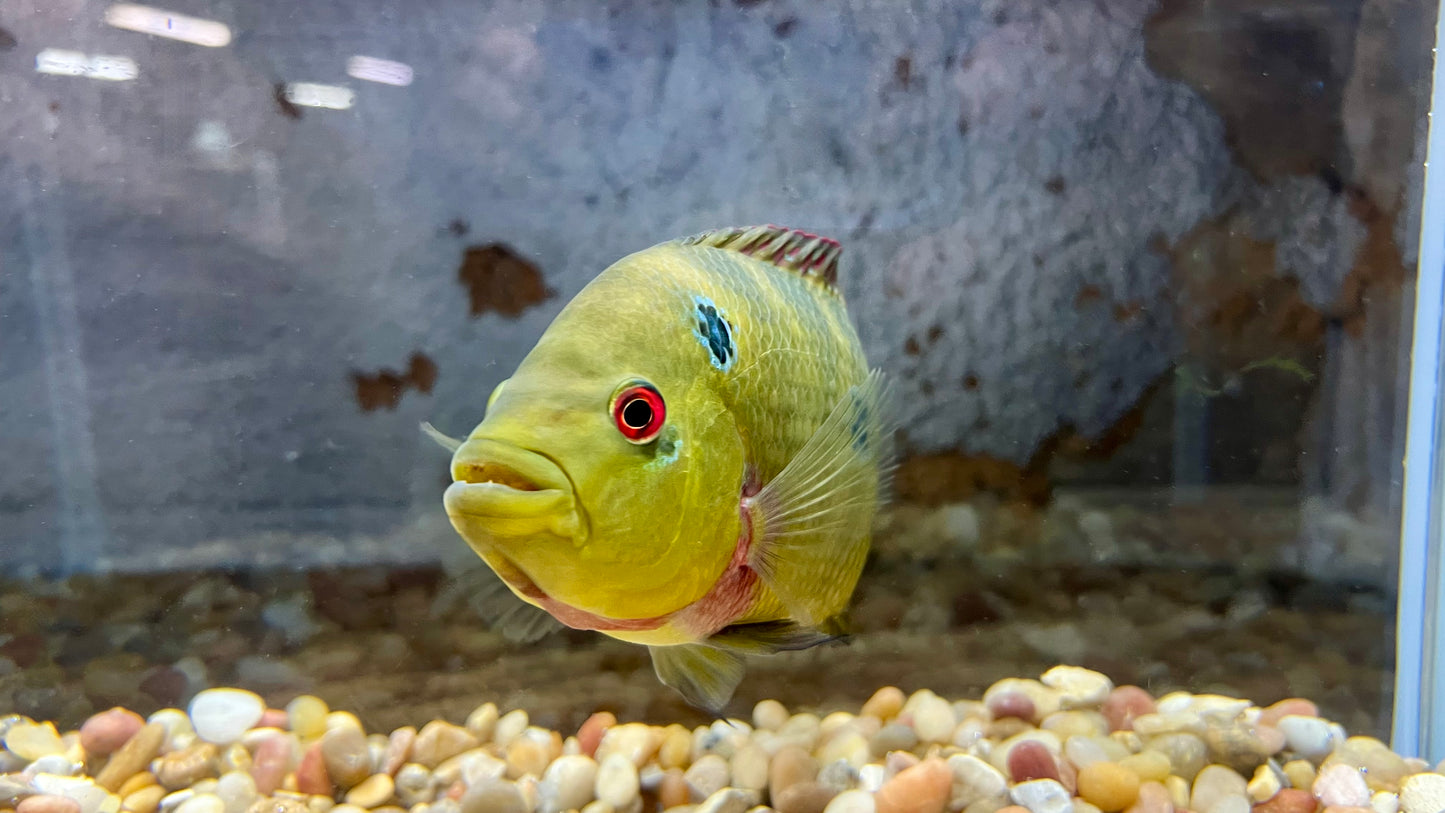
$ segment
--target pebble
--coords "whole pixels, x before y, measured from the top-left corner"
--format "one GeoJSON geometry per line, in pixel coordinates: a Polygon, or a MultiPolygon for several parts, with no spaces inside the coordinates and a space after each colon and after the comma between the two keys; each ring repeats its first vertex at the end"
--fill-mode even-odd
{"type": "Polygon", "coordinates": [[[771,798],[771,805],[779,813],[823,813],[827,805],[837,793],[815,781],[795,783],[778,796],[771,798]]]}
{"type": "Polygon", "coordinates": [[[417,734],[417,730],[410,725],[394,730],[388,738],[386,747],[383,753],[380,768],[381,772],[395,776],[402,766],[409,762],[417,734]]]}
{"type": "Polygon", "coordinates": [[[392,799],[394,795],[395,787],[392,777],[385,774],[373,774],[347,792],[344,798],[347,803],[370,809],[377,807],[392,799]]]}
{"type": "Polygon", "coordinates": [[[42,794],[63,796],[76,802],[83,813],[112,813],[119,808],[120,799],[111,795],[105,788],[99,787],[86,778],[53,776],[44,774],[37,774],[31,780],[31,787],[42,794]]]}
{"type": "Polygon", "coordinates": [[[494,703],[488,702],[480,705],[469,714],[464,723],[465,729],[481,742],[486,742],[492,739],[499,720],[499,712],[497,707],[494,703]]]}
{"type": "Polygon", "coordinates": [[[942,759],[932,758],[904,770],[885,782],[875,795],[876,813],[942,813],[950,798],[953,775],[947,764],[942,759]]]}
{"type": "Polygon", "coordinates": [[[175,813],[224,813],[225,807],[224,802],[216,795],[209,793],[197,793],[175,808],[175,813]]]}
{"type": "Polygon", "coordinates": [[[758,702],[754,707],[752,714],[753,725],[756,729],[775,731],[779,729],[787,722],[789,715],[787,708],[779,701],[771,699],[765,699],[758,702]]]}
{"type": "Polygon", "coordinates": [[[117,789],[116,793],[123,797],[143,788],[155,785],[157,785],[154,775],[147,771],[139,773],[127,780],[117,789]]]}
{"type": "Polygon", "coordinates": [[[321,743],[315,742],[306,748],[296,770],[297,790],[303,793],[315,795],[332,795],[335,789],[329,773],[321,743]]]}
{"type": "Polygon", "coordinates": [[[744,813],[757,802],[756,794],[736,788],[723,788],[712,794],[697,807],[694,813],[744,813]]]}
{"type": "Polygon", "coordinates": [[[1299,698],[1288,698],[1277,702],[1261,710],[1258,722],[1263,725],[1276,726],[1283,717],[1290,716],[1318,717],[1319,713],[1317,705],[1311,701],[1299,698]]]}
{"type": "Polygon", "coordinates": [[[1149,748],[1162,754],[1169,759],[1171,766],[1171,773],[1191,782],[1207,763],[1208,749],[1201,737],[1187,733],[1173,733],[1152,738],[1148,743],[1149,748]]]}
{"type": "Polygon", "coordinates": [[[761,791],[768,786],[768,775],[769,759],[767,753],[758,745],[750,743],[738,749],[731,758],[729,765],[732,785],[747,790],[761,791]]]}
{"type": "Polygon", "coordinates": [[[122,746],[144,726],[145,722],[141,716],[124,708],[116,707],[89,717],[80,728],[80,744],[87,754],[98,756],[109,756],[122,746]]]}
{"type": "Polygon", "coordinates": [[[1372,791],[1397,791],[1401,780],[1411,772],[1404,758],[1395,753],[1384,743],[1369,736],[1350,737],[1338,745],[1322,765],[1324,769],[1336,764],[1344,764],[1359,770],[1372,791]]]}
{"type": "Polygon", "coordinates": [[[1116,760],[1120,766],[1128,769],[1134,773],[1143,781],[1155,781],[1162,782],[1170,775],[1171,767],[1169,759],[1162,753],[1152,750],[1145,750],[1138,753],[1129,755],[1116,760]]]}
{"type": "Polygon", "coordinates": [[[594,790],[596,798],[620,809],[630,806],[638,797],[640,790],[639,774],[636,766],[628,757],[615,753],[606,757],[599,765],[594,782],[594,790]]]}
{"type": "Polygon", "coordinates": [[[1217,803],[1227,798],[1247,798],[1247,781],[1235,771],[1222,765],[1209,765],[1200,770],[1194,781],[1189,803],[1189,808],[1200,813],[1209,813],[1217,803]]]}
{"type": "Polygon", "coordinates": [[[115,791],[127,780],[144,769],[160,752],[165,742],[167,730],[161,723],[152,722],[146,724],[118,750],[112,755],[95,778],[95,783],[108,790],[115,791]]]}
{"type": "Polygon", "coordinates": [[[824,809],[824,813],[876,813],[876,804],[873,794],[859,789],[845,791],[834,797],[824,809]]]}
{"type": "Polygon", "coordinates": [[[1019,742],[1007,751],[1007,763],[1008,773],[1012,781],[1016,783],[1040,779],[1060,780],[1059,767],[1051,751],[1040,741],[1028,739],[1019,742]]]}
{"type": "Polygon", "coordinates": [[[1264,802],[1276,795],[1283,787],[1279,770],[1270,765],[1266,764],[1258,767],[1247,785],[1247,795],[1256,803],[1264,802]]]}
{"type": "Polygon", "coordinates": [[[81,806],[72,799],[63,796],[47,795],[33,795],[21,800],[15,809],[17,813],[81,813],[81,806]]]}
{"type": "MultiPolygon", "coordinates": [[[[372,773],[370,754],[365,736],[360,729],[347,726],[338,726],[326,731],[319,741],[319,748],[329,779],[343,790],[353,787],[368,777],[372,773]]],[[[436,767],[434,763],[427,767],[436,767]]]]}
{"type": "Polygon", "coordinates": [[[886,686],[877,690],[862,706],[861,713],[885,722],[897,716],[906,701],[906,697],[902,690],[893,686],[886,686]]]}
{"type": "Polygon", "coordinates": [[[975,756],[967,754],[955,754],[948,757],[947,763],[952,775],[952,793],[950,808],[960,810],[978,801],[1003,798],[1007,795],[1008,783],[1003,774],[991,765],[975,756]]]}
{"type": "Polygon", "coordinates": [[[669,768],[665,772],[658,786],[657,791],[659,802],[664,809],[686,804],[690,797],[686,781],[680,768],[669,768]]]}
{"type": "Polygon", "coordinates": [[[1016,784],[1010,790],[1010,797],[1016,804],[1026,808],[1032,813],[1070,813],[1072,809],[1072,796],[1063,785],[1053,779],[1039,779],[1016,784]]]}
{"type": "Polygon", "coordinates": [[[1075,666],[1060,665],[1050,669],[1041,676],[1040,682],[1057,691],[1061,709],[1069,709],[1099,707],[1108,697],[1114,687],[1112,681],[1104,675],[1095,671],[1075,666]]]}
{"type": "Polygon", "coordinates": [[[1310,789],[1323,806],[1361,807],[1368,806],[1371,794],[1368,785],[1358,769],[1346,764],[1337,763],[1321,770],[1310,789]]]}
{"type": "Polygon", "coordinates": [[[317,739],[326,733],[326,724],[330,711],[329,706],[321,699],[311,695],[300,695],[285,706],[289,728],[304,740],[317,739]]]}
{"type": "Polygon", "coordinates": [[[1130,807],[1136,802],[1141,782],[1139,776],[1127,768],[1111,762],[1097,762],[1079,769],[1077,778],[1078,794],[1105,813],[1116,813],[1130,807]]]}
{"type": "Polygon", "coordinates": [[[788,787],[794,784],[815,779],[818,772],[818,764],[811,754],[804,748],[797,746],[788,746],[776,753],[769,768],[769,776],[768,783],[770,796],[775,797],[788,787]]]}
{"type": "Polygon", "coordinates": [[[1296,788],[1284,788],[1269,799],[1254,806],[1253,813],[1313,813],[1317,805],[1317,799],[1308,790],[1296,788]]]}
{"type": "Polygon", "coordinates": [[[1027,721],[1036,718],[1036,709],[1034,703],[1029,697],[1021,692],[1002,692],[987,702],[987,707],[995,719],[1016,718],[1027,721]]]}
{"type": "Polygon", "coordinates": [[[530,724],[529,714],[524,709],[516,709],[500,717],[494,728],[493,740],[498,746],[505,747],[516,737],[520,735],[530,724]]]}
{"type": "Polygon", "coordinates": [[[707,799],[729,784],[729,767],[727,761],[717,754],[706,754],[685,771],[684,778],[695,801],[707,799]]]}
{"type": "Polygon", "coordinates": [[[546,771],[551,757],[546,746],[530,738],[518,736],[506,748],[507,777],[515,780],[527,775],[539,777],[546,771]]]}
{"type": "Polygon", "coordinates": [[[599,765],[586,755],[560,756],[546,767],[538,786],[539,808],[540,813],[560,813],[572,809],[578,809],[593,800],[599,772],[599,765]]]}
{"type": "Polygon", "coordinates": [[[599,745],[606,731],[617,723],[616,717],[611,712],[604,711],[594,713],[587,718],[579,729],[577,735],[581,753],[591,757],[595,757],[599,745]]]}
{"type": "Polygon", "coordinates": [[[229,688],[206,689],[198,693],[191,702],[188,711],[197,736],[211,744],[228,745],[241,739],[242,735],[258,723],[266,709],[265,703],[260,696],[248,691],[229,688]]]}
{"type": "Polygon", "coordinates": [[[522,793],[514,783],[502,781],[473,786],[469,788],[459,801],[460,813],[532,813],[522,793]]]}
{"type": "Polygon", "coordinates": [[[890,723],[883,726],[869,739],[869,748],[874,757],[881,757],[894,750],[910,750],[918,744],[920,737],[911,726],[899,723],[890,723]]]}
{"type": "Polygon", "coordinates": [[[1004,716],[998,714],[994,700],[1004,694],[1021,694],[1029,699],[1033,707],[1033,714],[1025,719],[1038,720],[1060,710],[1060,700],[1056,691],[1037,680],[1014,678],[1005,678],[992,685],[985,693],[983,701],[996,716],[1004,716]]]}
{"type": "Polygon", "coordinates": [[[1385,791],[1378,791],[1372,795],[1370,806],[1374,813],[1398,813],[1400,806],[1399,797],[1397,793],[1385,791]]]}
{"type": "Polygon", "coordinates": [[[1277,727],[1285,735],[1287,746],[1301,757],[1317,763],[1329,755],[1336,745],[1336,733],[1333,727],[1328,721],[1315,716],[1287,715],[1279,719],[1277,727]]]}
{"type": "Polygon", "coordinates": [[[466,729],[445,721],[435,720],[423,726],[413,743],[411,761],[434,768],[451,757],[480,746],[479,740],[466,729]]]}
{"type": "Polygon", "coordinates": [[[1191,789],[1189,782],[1180,777],[1172,775],[1167,777],[1163,784],[1167,791],[1172,804],[1175,808],[1184,809],[1188,808],[1191,789]]]}
{"type": "Polygon", "coordinates": [[[257,789],[254,781],[248,773],[239,771],[232,771],[222,775],[218,781],[215,793],[223,802],[225,813],[243,813],[255,800],[257,796],[257,789]]]}
{"type": "Polygon", "coordinates": [[[4,736],[4,744],[6,749],[25,760],[32,762],[46,756],[65,753],[66,747],[53,723],[35,723],[23,722],[11,726],[4,736]]]}
{"type": "Polygon", "coordinates": [[[258,792],[263,795],[269,795],[281,785],[290,763],[292,750],[290,739],[284,735],[276,734],[265,739],[257,746],[250,772],[258,792]]]}
{"type": "Polygon", "coordinates": [[[63,754],[52,754],[33,761],[27,769],[29,773],[41,773],[65,776],[70,776],[79,772],[83,765],[72,760],[63,754]]]}
{"type": "MultiPolygon", "coordinates": [[[[603,735],[597,749],[596,757],[599,763],[609,754],[618,753],[630,759],[636,767],[640,768],[657,753],[663,738],[649,726],[638,723],[628,723],[610,727],[603,735]]],[[[499,737],[502,726],[499,722],[499,737]]]]}
{"type": "Polygon", "coordinates": [[[1089,710],[1067,710],[1054,713],[1043,720],[1040,725],[1042,729],[1052,731],[1063,740],[1073,736],[1100,736],[1108,734],[1110,730],[1107,721],[1100,712],[1089,710]]]}
{"type": "Polygon", "coordinates": [[[1141,783],[1135,804],[1128,808],[1128,813],[1174,813],[1176,807],[1170,791],[1162,784],[1150,781],[1141,783]]]}
{"type": "Polygon", "coordinates": [[[1292,760],[1284,765],[1282,769],[1293,788],[1307,789],[1311,787],[1317,775],[1316,767],[1307,760],[1292,760]]]}
{"type": "MultiPolygon", "coordinates": [[[[413,763],[404,764],[396,773],[394,781],[395,791],[399,801],[409,807],[433,800],[437,785],[430,772],[423,766],[413,763]]],[[[472,785],[484,784],[479,782],[472,785]]]]}
{"type": "Polygon", "coordinates": [[[158,785],[151,785],[124,795],[122,804],[123,809],[132,813],[153,813],[158,807],[166,792],[164,788],[158,785]]]}
{"type": "Polygon", "coordinates": [[[913,728],[919,740],[926,743],[943,743],[948,742],[957,723],[952,706],[948,701],[928,690],[919,690],[905,707],[905,713],[909,710],[907,705],[911,705],[913,728]]]}

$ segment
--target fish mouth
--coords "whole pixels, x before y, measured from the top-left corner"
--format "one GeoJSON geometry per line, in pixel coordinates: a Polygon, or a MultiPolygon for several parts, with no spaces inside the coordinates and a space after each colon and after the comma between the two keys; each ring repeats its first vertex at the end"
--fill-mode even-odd
{"type": "Polygon", "coordinates": [[[575,513],[572,484],[560,466],[545,455],[504,442],[483,438],[474,438],[463,443],[454,453],[451,469],[454,482],[445,490],[444,501],[448,515],[457,523],[478,523],[487,533],[503,536],[525,536],[545,531],[557,533],[556,523],[536,523],[549,518],[560,520],[575,513]]]}

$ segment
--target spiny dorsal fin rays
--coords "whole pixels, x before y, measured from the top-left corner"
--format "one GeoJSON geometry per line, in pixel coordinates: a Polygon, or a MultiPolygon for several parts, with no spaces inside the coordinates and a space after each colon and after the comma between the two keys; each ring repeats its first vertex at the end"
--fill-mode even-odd
{"type": "Polygon", "coordinates": [[[798,622],[814,627],[839,609],[830,605],[836,598],[827,587],[838,582],[838,576],[862,567],[871,533],[868,520],[892,469],[894,456],[892,395],[884,374],[875,370],[860,384],[849,389],[797,455],[753,498],[761,514],[750,564],[798,622]],[[872,481],[874,494],[857,487],[872,481]]]}
{"type": "Polygon", "coordinates": [[[735,251],[820,282],[828,290],[836,294],[838,260],[841,254],[841,247],[837,241],[799,230],[771,225],[744,227],[729,227],[706,232],[678,240],[680,244],[705,246],[735,251]]]}
{"type": "Polygon", "coordinates": [[[454,452],[462,445],[463,441],[449,436],[443,433],[428,422],[422,422],[420,425],[421,431],[438,444],[449,451],[454,452]]]}
{"type": "Polygon", "coordinates": [[[715,715],[720,714],[744,676],[744,661],[740,655],[702,644],[684,644],[680,645],[649,647],[656,675],[662,683],[678,691],[689,704],[715,715]]]}

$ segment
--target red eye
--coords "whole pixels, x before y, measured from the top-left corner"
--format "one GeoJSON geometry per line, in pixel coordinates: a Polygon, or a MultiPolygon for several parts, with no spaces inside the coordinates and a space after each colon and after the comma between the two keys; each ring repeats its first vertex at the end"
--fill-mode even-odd
{"type": "Polygon", "coordinates": [[[613,416],[618,429],[629,441],[640,445],[654,440],[665,420],[666,410],[662,396],[652,386],[641,385],[625,388],[613,402],[613,416]]]}

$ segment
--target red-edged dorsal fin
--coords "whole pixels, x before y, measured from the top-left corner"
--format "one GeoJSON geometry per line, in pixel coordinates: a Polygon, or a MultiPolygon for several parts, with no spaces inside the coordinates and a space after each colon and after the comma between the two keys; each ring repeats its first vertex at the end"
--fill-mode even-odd
{"type": "Polygon", "coordinates": [[[682,244],[706,246],[735,251],[817,281],[830,291],[836,293],[837,265],[842,248],[837,241],[799,230],[771,225],[744,227],[730,227],[705,232],[680,240],[682,244]]]}

